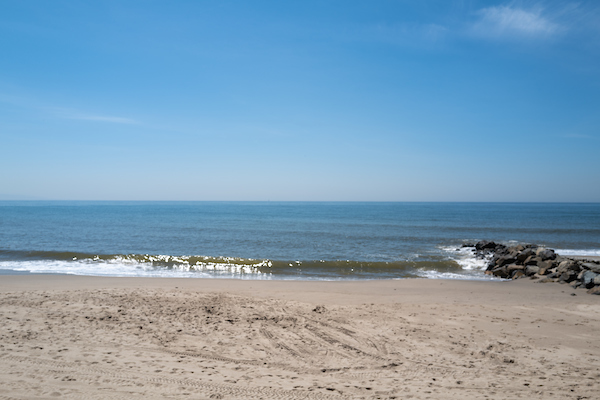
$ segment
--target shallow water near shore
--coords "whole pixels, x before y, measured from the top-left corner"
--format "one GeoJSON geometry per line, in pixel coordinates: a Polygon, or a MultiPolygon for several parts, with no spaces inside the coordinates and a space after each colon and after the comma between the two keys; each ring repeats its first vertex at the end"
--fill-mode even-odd
{"type": "Polygon", "coordinates": [[[255,279],[345,280],[362,279],[389,279],[417,277],[471,279],[491,279],[483,274],[485,260],[475,259],[470,249],[460,248],[463,244],[485,239],[507,243],[535,243],[552,248],[565,255],[600,255],[600,204],[502,203],[304,203],[282,202],[10,202],[0,202],[0,270],[115,276],[207,277],[255,279]]]}

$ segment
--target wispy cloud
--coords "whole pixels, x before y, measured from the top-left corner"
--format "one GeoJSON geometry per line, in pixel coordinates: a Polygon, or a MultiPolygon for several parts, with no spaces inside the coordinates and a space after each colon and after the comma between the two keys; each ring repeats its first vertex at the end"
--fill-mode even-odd
{"type": "Polygon", "coordinates": [[[79,120],[101,122],[123,124],[140,124],[141,122],[132,118],[110,115],[104,115],[93,113],[87,113],[73,108],[57,107],[52,107],[41,103],[33,99],[17,96],[13,96],[0,93],[0,103],[4,103],[23,108],[37,111],[42,113],[49,114],[55,117],[63,119],[79,120]]]}
{"type": "Polygon", "coordinates": [[[59,114],[60,117],[68,119],[104,122],[110,123],[127,124],[139,124],[140,122],[136,120],[129,118],[113,116],[99,115],[95,115],[75,113],[69,114],[59,114]]]}
{"type": "Polygon", "coordinates": [[[541,6],[537,6],[531,9],[526,9],[508,5],[484,8],[477,12],[479,18],[471,27],[472,32],[477,35],[490,38],[533,39],[548,38],[556,35],[566,30],[566,27],[553,20],[550,16],[545,14],[544,10],[541,6]]]}

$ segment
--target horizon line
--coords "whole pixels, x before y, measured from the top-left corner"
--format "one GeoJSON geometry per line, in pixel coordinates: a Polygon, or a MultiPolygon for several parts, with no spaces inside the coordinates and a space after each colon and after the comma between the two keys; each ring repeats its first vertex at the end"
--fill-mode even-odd
{"type": "Polygon", "coordinates": [[[67,202],[126,203],[479,203],[502,204],[600,204],[600,201],[518,201],[462,200],[107,200],[47,199],[0,199],[0,202],[67,202]]]}

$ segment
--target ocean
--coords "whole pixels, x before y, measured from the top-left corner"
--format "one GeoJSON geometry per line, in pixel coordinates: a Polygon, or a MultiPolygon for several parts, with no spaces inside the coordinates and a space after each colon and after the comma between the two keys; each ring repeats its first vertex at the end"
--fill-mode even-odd
{"type": "Polygon", "coordinates": [[[270,202],[96,202],[74,201],[0,201],[0,270],[11,273],[47,273],[110,276],[323,280],[427,278],[464,279],[494,279],[484,274],[485,260],[476,259],[470,250],[460,246],[480,240],[491,240],[507,244],[534,243],[552,248],[562,255],[600,255],[600,203],[438,203],[270,202]]]}

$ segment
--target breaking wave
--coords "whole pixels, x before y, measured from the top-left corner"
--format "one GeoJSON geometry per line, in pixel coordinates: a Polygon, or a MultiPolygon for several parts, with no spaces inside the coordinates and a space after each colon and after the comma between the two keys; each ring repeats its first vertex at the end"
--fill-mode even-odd
{"type": "Polygon", "coordinates": [[[463,271],[463,267],[456,260],[440,256],[430,260],[378,261],[328,260],[279,260],[189,255],[117,254],[92,254],[72,252],[34,251],[16,251],[0,250],[0,269],[4,269],[37,273],[57,273],[81,275],[116,276],[181,277],[213,277],[263,279],[339,280],[356,279],[390,279],[424,277],[459,277],[463,271]]]}

